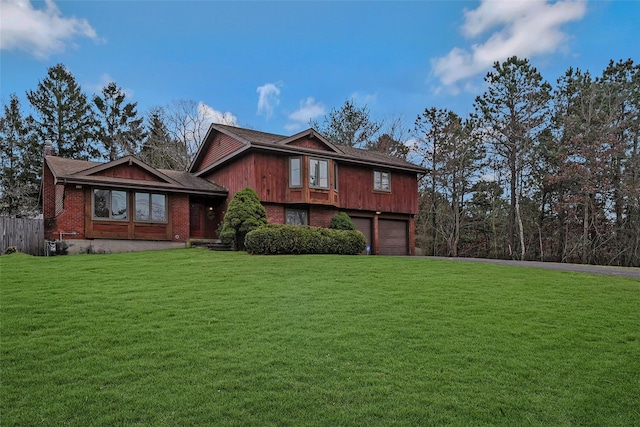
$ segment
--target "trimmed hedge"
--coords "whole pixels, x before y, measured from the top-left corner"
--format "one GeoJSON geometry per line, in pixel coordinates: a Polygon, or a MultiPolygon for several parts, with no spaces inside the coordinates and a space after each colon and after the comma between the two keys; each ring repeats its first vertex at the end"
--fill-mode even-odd
{"type": "Polygon", "coordinates": [[[353,255],[361,253],[366,247],[366,237],[358,230],[336,230],[318,227],[272,224],[255,229],[247,234],[245,240],[245,248],[249,254],[334,254],[353,255]]]}

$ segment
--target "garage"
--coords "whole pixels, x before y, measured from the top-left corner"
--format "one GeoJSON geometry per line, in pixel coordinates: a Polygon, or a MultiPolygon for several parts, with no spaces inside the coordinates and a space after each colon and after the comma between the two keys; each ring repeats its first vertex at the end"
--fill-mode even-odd
{"type": "Polygon", "coordinates": [[[379,233],[379,255],[409,255],[408,238],[408,221],[383,219],[379,219],[378,223],[379,233]]]}
{"type": "MultiPolygon", "coordinates": [[[[372,233],[372,222],[371,218],[352,217],[351,219],[357,230],[361,231],[364,235],[366,239],[367,245],[369,247],[371,247],[371,243],[372,241],[371,237],[372,233]]],[[[362,253],[366,253],[366,249],[365,251],[362,253]]]]}

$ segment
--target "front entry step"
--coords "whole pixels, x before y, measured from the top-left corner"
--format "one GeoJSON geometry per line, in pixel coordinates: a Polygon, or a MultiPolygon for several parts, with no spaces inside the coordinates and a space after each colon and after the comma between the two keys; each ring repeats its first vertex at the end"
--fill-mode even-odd
{"type": "Polygon", "coordinates": [[[219,240],[207,239],[190,239],[190,247],[203,247],[211,250],[220,251],[231,251],[231,246],[223,243],[219,240]]]}
{"type": "Polygon", "coordinates": [[[211,250],[218,251],[230,251],[231,249],[231,245],[226,244],[219,242],[215,243],[210,243],[206,245],[207,248],[211,250]]]}

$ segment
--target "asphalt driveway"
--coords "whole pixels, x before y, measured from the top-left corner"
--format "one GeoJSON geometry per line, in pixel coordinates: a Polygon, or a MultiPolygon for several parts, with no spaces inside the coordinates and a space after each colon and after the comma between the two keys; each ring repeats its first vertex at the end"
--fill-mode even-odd
{"type": "Polygon", "coordinates": [[[559,270],[609,276],[626,277],[631,278],[640,279],[640,268],[626,267],[604,266],[589,265],[546,262],[530,261],[503,260],[495,259],[473,258],[461,258],[439,257],[430,256],[425,258],[444,260],[457,261],[491,263],[495,264],[517,266],[559,270]]]}

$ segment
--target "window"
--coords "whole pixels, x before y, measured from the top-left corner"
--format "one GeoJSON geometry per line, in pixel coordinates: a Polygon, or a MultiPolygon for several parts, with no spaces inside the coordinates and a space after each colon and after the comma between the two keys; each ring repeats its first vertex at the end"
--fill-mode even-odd
{"type": "Polygon", "coordinates": [[[128,220],[127,192],[125,191],[100,189],[94,189],[93,196],[93,218],[96,219],[123,220],[128,220]]]}
{"type": "Polygon", "coordinates": [[[334,183],[333,187],[335,191],[338,191],[338,166],[336,162],[335,161],[333,162],[334,168],[334,179],[333,183],[334,183]]]}
{"type": "Polygon", "coordinates": [[[309,186],[313,188],[318,188],[329,189],[329,181],[328,160],[324,160],[309,158],[309,186]]]}
{"type": "Polygon", "coordinates": [[[166,211],[166,196],[163,194],[159,194],[136,192],[135,195],[135,221],[166,222],[167,218],[166,211]]]}
{"type": "Polygon", "coordinates": [[[379,191],[383,191],[390,192],[390,173],[382,171],[374,171],[374,190],[379,191]]]}
{"type": "Polygon", "coordinates": [[[286,224],[293,225],[308,225],[308,216],[306,210],[298,209],[286,209],[286,224]]]}
{"type": "Polygon", "coordinates": [[[302,159],[299,157],[295,157],[288,159],[290,160],[289,171],[289,187],[302,187],[302,169],[301,171],[302,159]]]}

